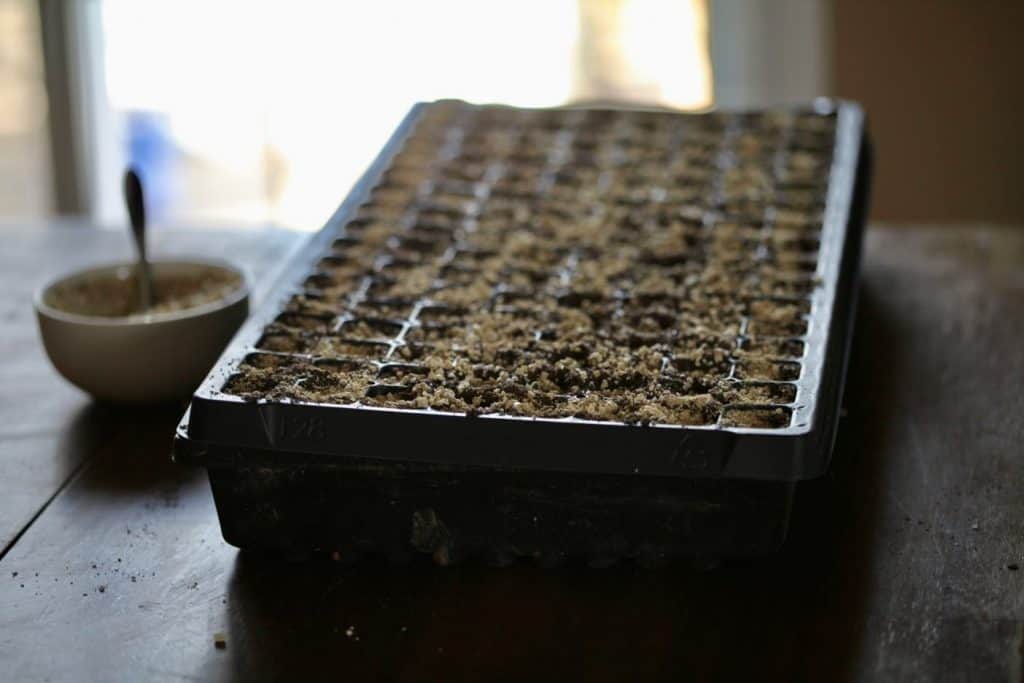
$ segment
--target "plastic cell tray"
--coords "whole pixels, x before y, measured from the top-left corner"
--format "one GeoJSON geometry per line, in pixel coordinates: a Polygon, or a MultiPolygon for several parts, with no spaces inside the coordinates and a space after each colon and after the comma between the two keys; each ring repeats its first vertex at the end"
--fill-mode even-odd
{"type": "MultiPolygon", "coordinates": [[[[826,473],[835,436],[852,326],[871,159],[861,109],[853,103],[821,100],[803,108],[769,112],[676,113],[590,109],[524,110],[447,101],[416,105],[330,221],[298,255],[266,303],[244,326],[195,395],[176,436],[175,460],[208,468],[224,536],[234,545],[293,553],[328,550],[348,559],[374,552],[400,558],[423,551],[442,564],[473,555],[501,564],[523,555],[554,563],[578,555],[597,563],[618,559],[714,558],[771,552],[785,539],[793,486],[826,473]],[[433,334],[460,334],[476,310],[495,311],[547,295],[559,306],[579,306],[574,286],[581,262],[617,252],[614,242],[597,251],[584,237],[561,255],[531,297],[504,281],[490,282],[486,302],[445,299],[445,284],[474,284],[481,276],[460,265],[489,244],[486,226],[514,220],[543,232],[545,221],[573,222],[597,205],[600,223],[621,223],[639,215],[681,217],[687,242],[679,266],[708,259],[727,223],[748,225],[727,242],[747,260],[736,267],[741,288],[711,296],[736,317],[670,320],[660,349],[665,357],[658,384],[671,387],[695,367],[676,363],[670,346],[693,324],[729,346],[700,372],[702,381],[718,372],[715,388],[758,389],[717,395],[697,419],[610,419],[573,409],[580,397],[550,389],[543,397],[555,407],[548,417],[490,406],[437,409],[435,388],[414,392],[426,356],[460,355],[458,343],[432,350],[433,334]],[[344,378],[353,388],[327,401],[276,386],[278,370],[298,385],[344,378]],[[752,300],[799,311],[781,322],[752,314],[752,300]],[[247,366],[267,383],[235,389],[247,366]],[[781,279],[768,286],[762,281],[765,266],[777,267],[781,279]],[[380,241],[367,240],[367,226],[385,226],[380,241]],[[360,253],[359,267],[347,272],[348,250],[360,253]],[[438,313],[449,325],[433,325],[430,316],[438,313]]],[[[610,316],[618,321],[642,295],[620,285],[606,291],[610,316]]],[[[659,299],[660,310],[686,307],[685,295],[659,299]]]]}

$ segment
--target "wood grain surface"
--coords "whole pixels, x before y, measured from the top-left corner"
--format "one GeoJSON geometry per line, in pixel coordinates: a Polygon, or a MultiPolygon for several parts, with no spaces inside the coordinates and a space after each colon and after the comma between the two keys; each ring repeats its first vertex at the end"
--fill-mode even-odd
{"type": "MultiPolygon", "coordinates": [[[[360,565],[346,568],[328,559],[292,564],[239,552],[223,543],[205,474],[168,463],[169,441],[179,415],[176,409],[99,408],[60,384],[41,356],[24,300],[3,311],[9,336],[0,359],[4,390],[0,411],[0,499],[4,538],[11,539],[44,507],[0,562],[0,680],[575,680],[1021,680],[1024,638],[1024,410],[1024,231],[979,226],[870,230],[851,369],[832,474],[799,487],[790,539],[779,555],[698,572],[678,566],[648,571],[628,563],[601,570],[575,566],[544,570],[525,563],[508,568],[360,565]],[[215,647],[215,634],[224,634],[226,647],[215,647]]],[[[5,292],[46,263],[71,259],[63,243],[38,237],[17,256],[2,255],[5,292]]]]}
{"type": "MultiPolygon", "coordinates": [[[[47,282],[82,267],[134,259],[128,231],[100,230],[73,220],[59,223],[22,226],[0,225],[4,244],[0,251],[0,323],[0,460],[0,557],[29,521],[94,451],[109,437],[122,418],[118,412],[93,403],[89,397],[62,379],[50,365],[40,342],[32,304],[33,292],[47,282]]],[[[291,248],[299,244],[300,234],[270,228],[250,230],[197,230],[155,231],[152,237],[154,257],[190,255],[228,258],[245,266],[259,283],[254,294],[261,295],[291,248]]]]}

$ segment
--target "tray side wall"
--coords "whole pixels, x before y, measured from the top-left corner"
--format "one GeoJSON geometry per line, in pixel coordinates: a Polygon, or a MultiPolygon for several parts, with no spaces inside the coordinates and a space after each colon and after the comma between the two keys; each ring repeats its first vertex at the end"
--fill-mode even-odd
{"type": "Polygon", "coordinates": [[[382,555],[404,563],[417,553],[428,554],[440,565],[471,558],[502,566],[523,557],[556,565],[570,558],[584,558],[596,566],[631,557],[646,565],[681,559],[717,560],[725,557],[766,555],[778,549],[787,533],[793,486],[787,483],[518,472],[421,464],[403,464],[353,458],[322,466],[211,468],[210,476],[225,540],[236,546],[294,556],[322,550],[348,562],[369,554],[382,555]]]}

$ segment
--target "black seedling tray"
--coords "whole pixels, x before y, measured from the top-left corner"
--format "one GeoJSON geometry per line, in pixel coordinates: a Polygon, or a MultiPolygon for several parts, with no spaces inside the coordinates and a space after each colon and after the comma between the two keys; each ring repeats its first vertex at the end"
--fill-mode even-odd
{"type": "MultiPolygon", "coordinates": [[[[365,321],[389,331],[364,402],[318,403],[289,398],[257,399],[232,394],[224,388],[253,357],[295,359],[312,365],[345,362],[301,350],[268,349],[267,336],[298,292],[308,292],[322,259],[339,243],[354,242],[349,233],[415,127],[431,108],[454,108],[474,116],[518,111],[448,102],[415,106],[338,211],[295,259],[269,301],[248,321],[195,395],[176,437],[175,460],[208,467],[225,538],[234,545],[292,552],[337,551],[348,558],[368,551],[400,556],[410,550],[428,551],[441,563],[479,554],[500,563],[525,554],[550,562],[581,554],[598,563],[627,555],[649,560],[671,557],[714,557],[767,553],[784,540],[794,482],[819,476],[827,470],[835,434],[850,341],[870,164],[862,111],[852,102],[820,101],[802,112],[834,118],[834,138],[810,287],[793,298],[806,308],[798,335],[772,340],[788,350],[776,376],[752,382],[742,374],[743,356],[730,358],[727,382],[783,388],[770,403],[729,403],[704,425],[617,422],[573,417],[546,418],[373,405],[372,397],[394,390],[397,383],[384,378],[405,347],[415,346],[405,336],[420,325],[417,313],[432,305],[429,297],[416,299],[403,318],[365,321]],[[742,427],[744,411],[767,410],[780,417],[778,425],[742,427]]],[[[670,115],[689,125],[716,125],[745,120],[744,114],[670,115]]],[[[735,336],[738,350],[752,340],[749,318],[744,317],[735,336]]],[[[335,335],[359,319],[344,313],[330,320],[335,335]]],[[[355,301],[382,280],[378,272],[360,286],[355,301]]],[[[589,112],[581,115],[614,116],[615,112],[589,112]]],[[[377,260],[378,271],[390,262],[377,260]]]]}

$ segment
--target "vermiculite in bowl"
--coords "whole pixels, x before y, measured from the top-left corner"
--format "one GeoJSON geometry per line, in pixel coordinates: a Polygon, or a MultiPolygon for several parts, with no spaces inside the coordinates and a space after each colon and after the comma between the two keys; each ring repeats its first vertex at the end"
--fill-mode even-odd
{"type": "Polygon", "coordinates": [[[152,263],[155,303],[147,312],[138,312],[134,264],[117,264],[86,269],[51,283],[37,291],[34,302],[43,342],[52,364],[69,381],[99,399],[120,402],[160,402],[188,397],[203,378],[249,313],[249,287],[242,271],[222,261],[191,260],[159,260],[152,263]]]}

